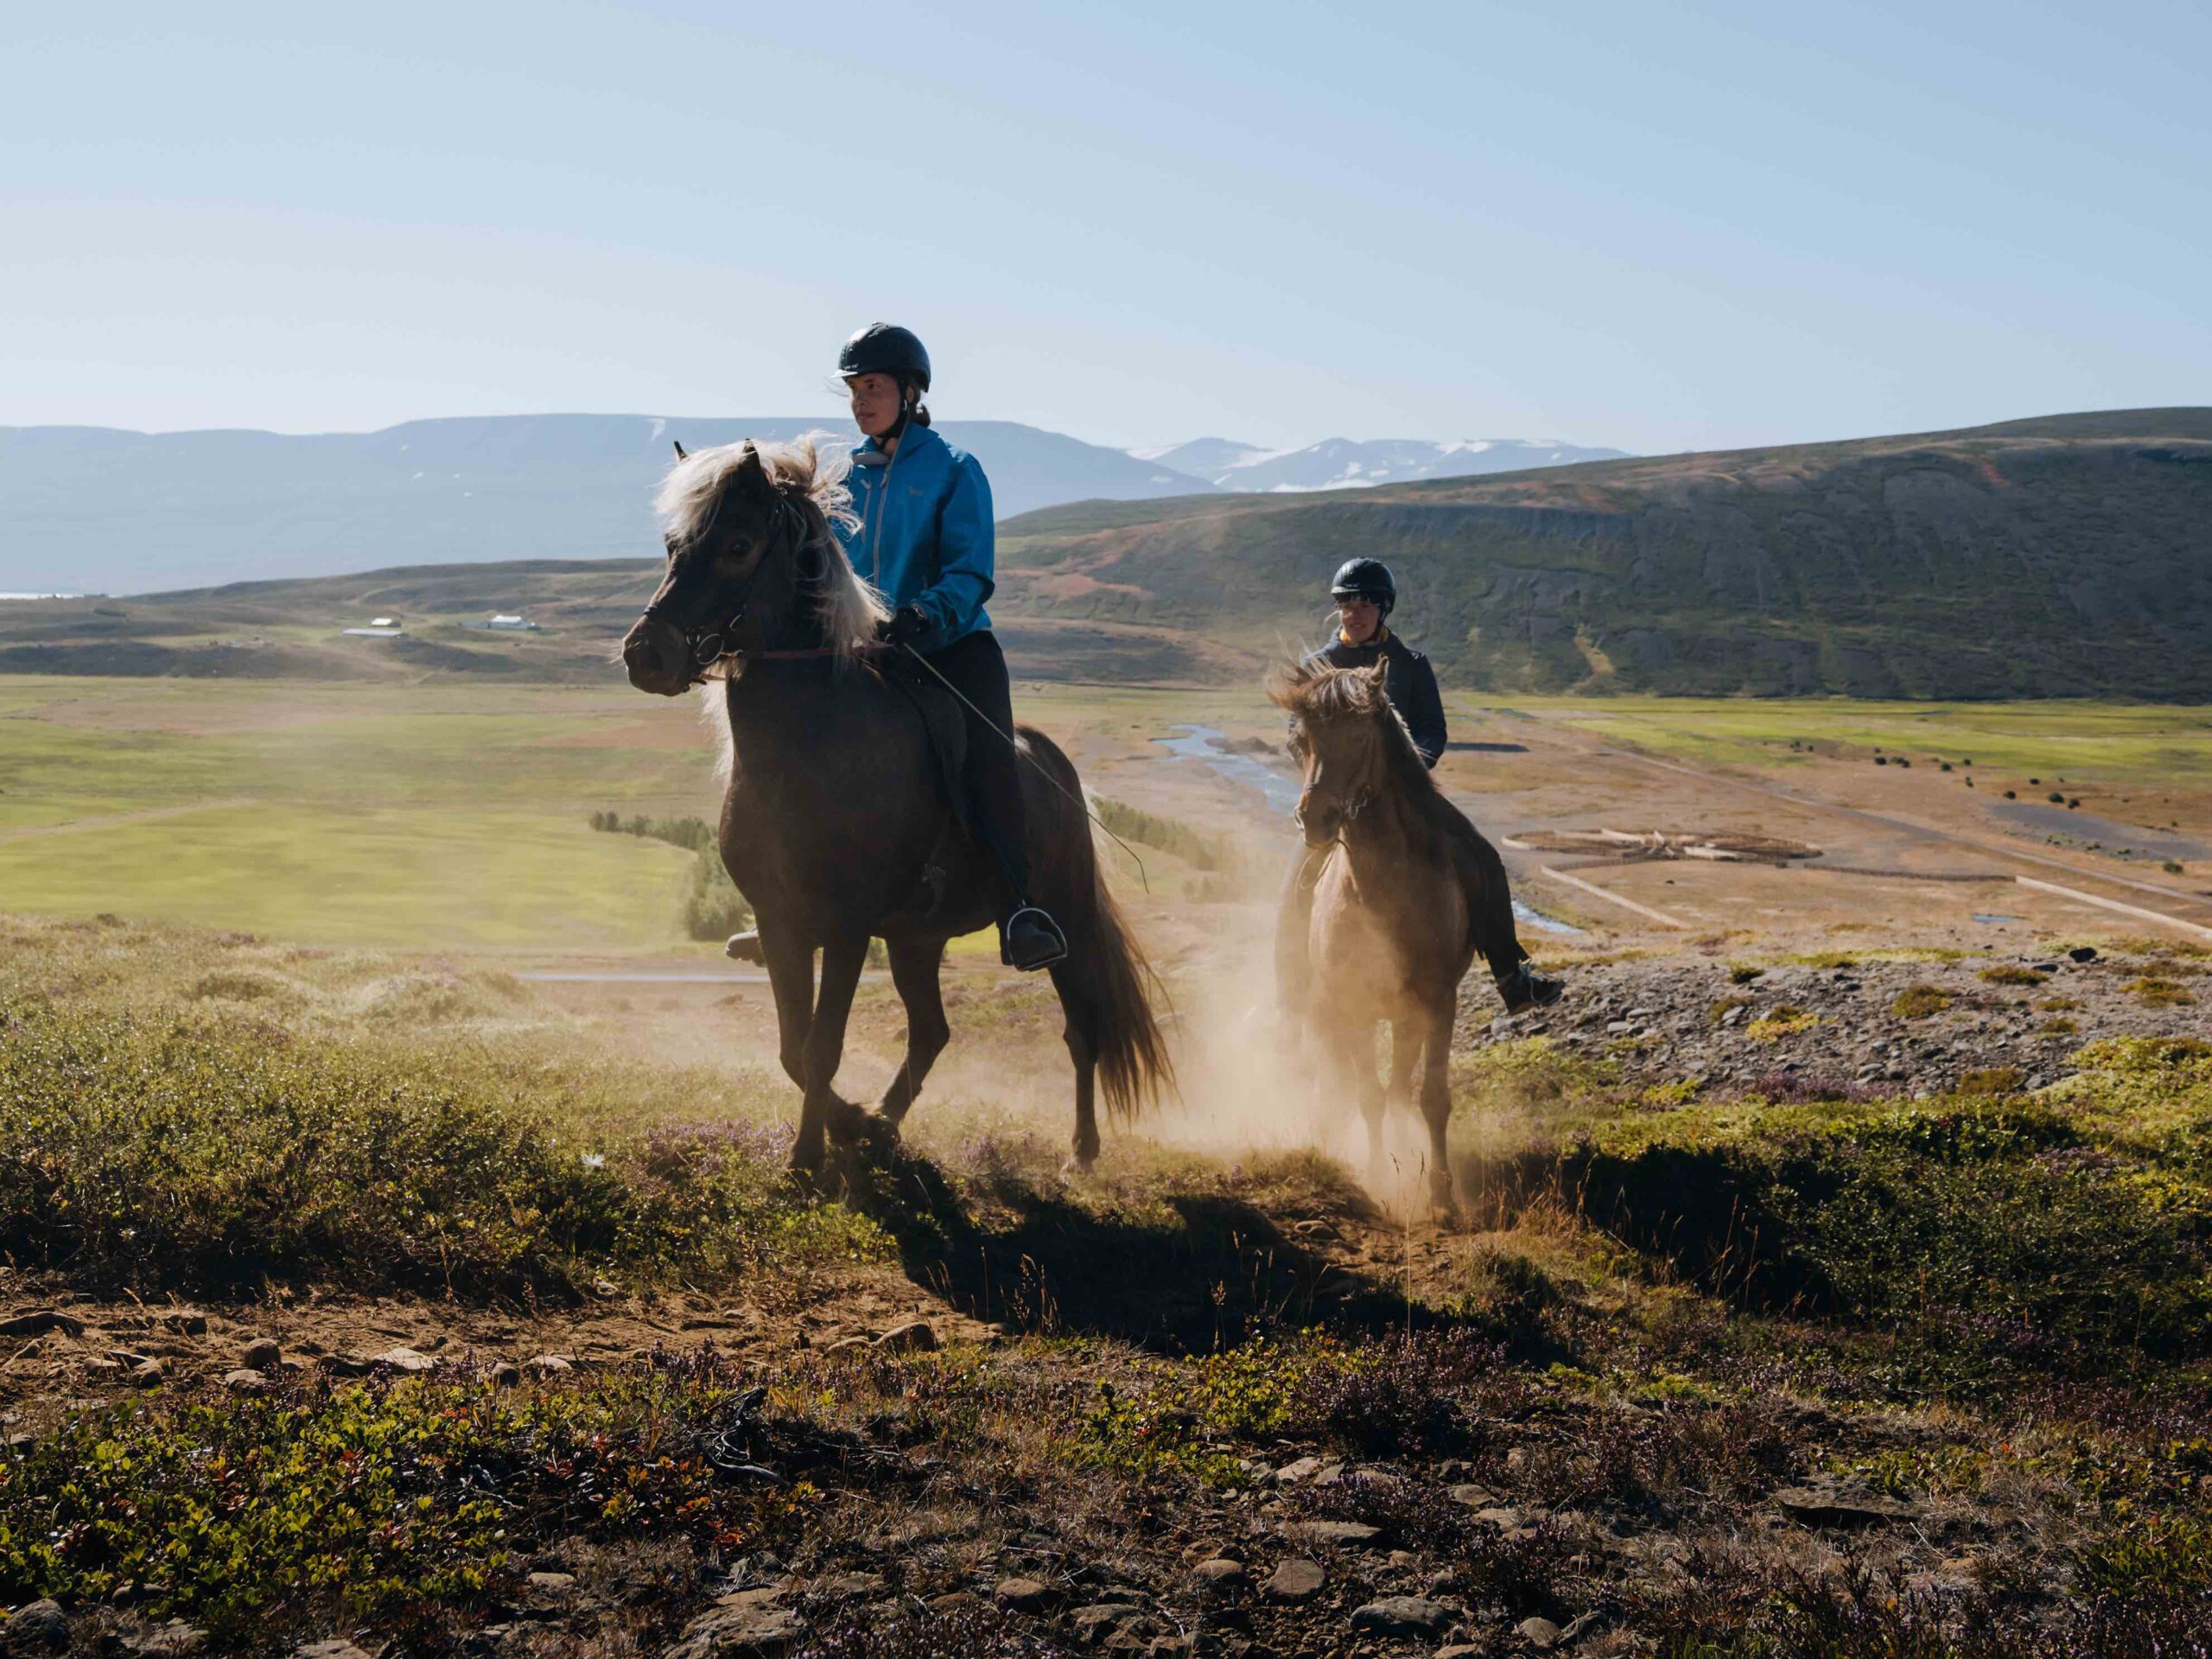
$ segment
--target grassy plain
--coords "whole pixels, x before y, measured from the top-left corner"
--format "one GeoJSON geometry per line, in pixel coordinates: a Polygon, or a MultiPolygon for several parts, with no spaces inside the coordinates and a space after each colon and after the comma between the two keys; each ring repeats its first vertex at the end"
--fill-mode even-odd
{"type": "MultiPolygon", "coordinates": [[[[1927,703],[1844,699],[1733,699],[1615,696],[1601,698],[1516,698],[1510,705],[1676,759],[1755,770],[1802,768],[1822,753],[1903,755],[1920,764],[1971,760],[1975,772],[2137,784],[2167,782],[2187,791],[2212,787],[2212,707],[2083,702],[1927,703]]],[[[1467,698],[1469,708],[1497,705],[1467,698]]]]}
{"type": "MultiPolygon", "coordinates": [[[[691,860],[681,849],[589,830],[591,812],[712,817],[711,751],[689,702],[661,703],[620,688],[0,677],[0,909],[60,917],[107,912],[323,944],[523,952],[696,952],[675,921],[691,860]]],[[[1455,696],[1455,732],[1475,741],[1534,741],[1529,755],[1452,755],[1443,775],[1486,794],[1489,830],[1586,800],[1641,810],[1649,785],[1606,778],[1592,747],[1618,743],[1690,765],[1798,783],[1847,765],[1869,779],[1876,748],[1916,760],[1912,787],[1933,789],[1936,756],[1961,766],[1942,786],[1961,802],[1966,759],[1989,794],[2032,776],[2142,798],[2136,808],[2092,798],[2094,809],[2200,829],[2212,817],[2212,709],[2115,704],[1885,704],[1826,700],[1516,698],[1510,705],[1455,696]],[[1546,783],[1575,785],[1554,809],[1541,791],[1546,783]]],[[[1020,688],[1020,711],[1071,747],[1095,791],[1239,842],[1262,891],[1287,847],[1278,817],[1199,767],[1166,764],[1151,741],[1196,722],[1242,736],[1276,737],[1279,721],[1255,690],[1173,690],[1032,683],[1020,688]]],[[[1211,890],[1167,849],[1141,854],[1163,900],[1211,890]]],[[[1136,867],[1116,849],[1109,868],[1139,897],[1136,867]]]]}

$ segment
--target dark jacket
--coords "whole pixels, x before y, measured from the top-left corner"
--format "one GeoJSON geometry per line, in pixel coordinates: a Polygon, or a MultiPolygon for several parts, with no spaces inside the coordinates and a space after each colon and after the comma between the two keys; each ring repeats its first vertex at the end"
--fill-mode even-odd
{"type": "Polygon", "coordinates": [[[1447,742],[1446,718],[1435,676],[1427,658],[1386,629],[1378,642],[1363,645],[1348,645],[1340,635],[1306,660],[1309,663],[1320,662],[1339,669],[1370,668],[1379,658],[1387,664],[1385,686],[1392,705],[1406,722],[1414,745],[1427,765],[1434,767],[1447,742]]]}

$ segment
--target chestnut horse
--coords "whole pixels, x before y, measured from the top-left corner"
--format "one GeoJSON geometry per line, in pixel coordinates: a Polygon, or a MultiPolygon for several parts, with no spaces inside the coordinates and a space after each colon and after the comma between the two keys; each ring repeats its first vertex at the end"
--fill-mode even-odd
{"type": "Polygon", "coordinates": [[[1332,848],[1317,880],[1309,924],[1311,974],[1307,1027],[1319,1040],[1335,1098],[1358,1100],[1366,1116],[1373,1173],[1381,1174],[1383,1119],[1389,1099],[1412,1100],[1414,1071],[1420,1067],[1419,1108],[1430,1133],[1428,1166],[1433,1203],[1441,1211],[1455,1208],[1446,1144],[1451,1109],[1447,1071],[1459,988],[1476,953],[1467,897],[1452,858],[1447,824],[1459,812],[1440,791],[1386,692],[1383,664],[1359,671],[1310,664],[1281,669],[1269,679],[1269,697],[1291,715],[1291,747],[1304,772],[1296,816],[1308,848],[1332,848]],[[1378,1079],[1375,1033],[1384,1022],[1392,1028],[1389,1093],[1378,1079]]]}
{"type": "MultiPolygon", "coordinates": [[[[823,458],[804,440],[794,445],[740,443],[678,457],[658,498],[669,562],[659,589],[624,640],[621,657],[634,687],[671,697],[706,681],[729,765],[718,844],[732,880],[753,909],[779,1017],[782,1067],[805,1094],[791,1163],[801,1173],[820,1169],[826,1133],[840,1141],[891,1141],[950,1035],[938,981],[947,940],[990,925],[1006,901],[996,866],[957,822],[915,701],[878,671],[876,632],[887,612],[880,597],[852,570],[830,524],[848,510],[842,457],[823,458]],[[905,1061],[871,1113],[833,1093],[851,1005],[871,937],[882,938],[908,1022],[905,1061]]],[[[1076,769],[1043,733],[1018,726],[1033,899],[1062,923],[1071,952],[1049,971],[1062,1005],[1076,1084],[1075,1163],[1087,1166],[1099,1152],[1094,1084],[1116,1115],[1135,1113],[1173,1073],[1147,992],[1153,977],[1099,872],[1076,769]]]]}

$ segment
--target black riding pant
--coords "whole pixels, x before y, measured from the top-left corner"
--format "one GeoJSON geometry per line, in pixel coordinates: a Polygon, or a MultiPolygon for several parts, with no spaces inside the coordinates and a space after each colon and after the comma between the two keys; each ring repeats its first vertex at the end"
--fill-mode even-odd
{"type": "Polygon", "coordinates": [[[965,771],[969,821],[986,850],[994,859],[1010,893],[1006,915],[1028,900],[1026,811],[1017,757],[1010,741],[1013,724],[1009,675],[1000,644],[988,630],[967,634],[925,659],[961,693],[968,750],[965,771]]]}

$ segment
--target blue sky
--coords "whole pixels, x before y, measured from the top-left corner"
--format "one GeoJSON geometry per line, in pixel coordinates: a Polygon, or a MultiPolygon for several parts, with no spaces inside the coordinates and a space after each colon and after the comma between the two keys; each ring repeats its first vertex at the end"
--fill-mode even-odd
{"type": "Polygon", "coordinates": [[[940,416],[1020,419],[1118,445],[1221,435],[1277,447],[1329,436],[1551,436],[1655,452],[1924,429],[2082,408],[2212,402],[2211,8],[2033,4],[1140,5],[415,5],[9,8],[0,25],[0,423],[357,430],[428,415],[557,410],[835,416],[836,344],[878,315],[915,326],[937,357],[940,416]]]}

